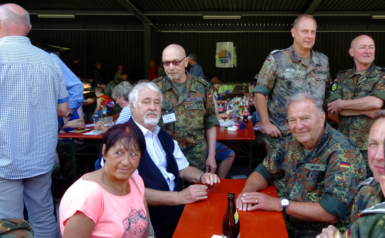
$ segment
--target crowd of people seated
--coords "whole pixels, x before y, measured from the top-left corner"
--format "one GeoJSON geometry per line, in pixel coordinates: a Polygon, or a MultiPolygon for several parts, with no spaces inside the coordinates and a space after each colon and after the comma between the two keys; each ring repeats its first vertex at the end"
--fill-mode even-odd
{"type": "MultiPolygon", "coordinates": [[[[328,57],[312,49],[315,42],[317,24],[313,16],[304,14],[296,18],[291,29],[294,44],[287,49],[271,51],[260,71],[249,84],[253,92],[247,99],[255,109],[252,115],[253,124],[258,124],[266,145],[267,155],[248,178],[242,191],[236,198],[236,209],[248,212],[263,210],[283,213],[289,237],[385,237],[385,166],[384,157],[385,123],[385,70],[374,65],[375,45],[373,39],[365,34],[353,38],[348,52],[354,62],[354,68],[338,73],[335,80],[331,80],[328,57]],[[276,186],[278,198],[259,192],[270,185],[276,186]],[[339,123],[336,129],[327,123],[328,114],[337,116],[339,123]]],[[[183,46],[172,44],[163,49],[161,67],[157,67],[152,60],[149,80],[141,80],[134,86],[127,81],[127,75],[121,65],[109,83],[101,75],[101,63],[97,63],[94,75],[94,91],[97,98],[95,113],[102,113],[111,99],[122,108],[116,124],[109,128],[99,121],[92,129],[104,131],[101,154],[94,171],[83,175],[67,189],[60,202],[59,217],[60,232],[64,238],[83,237],[148,237],[167,238],[172,237],[185,205],[207,199],[208,188],[227,176],[235,157],[234,151],[217,142],[216,131],[220,119],[232,116],[218,112],[218,90],[222,83],[219,78],[204,74],[195,54],[187,56],[183,46]],[[185,71],[190,64],[190,72],[185,71]]],[[[84,127],[82,104],[83,85],[78,78],[79,72],[72,72],[58,57],[34,47],[26,36],[31,28],[28,12],[16,4],[0,5],[0,73],[1,94],[15,102],[2,104],[0,130],[0,236],[56,237],[58,232],[51,192],[51,174],[56,152],[57,133],[64,133],[72,128],[84,127]],[[22,86],[34,83],[33,90],[15,89],[9,82],[18,80],[22,86]],[[44,94],[45,107],[36,105],[44,94]],[[28,214],[28,222],[24,220],[24,206],[28,214]]]]}

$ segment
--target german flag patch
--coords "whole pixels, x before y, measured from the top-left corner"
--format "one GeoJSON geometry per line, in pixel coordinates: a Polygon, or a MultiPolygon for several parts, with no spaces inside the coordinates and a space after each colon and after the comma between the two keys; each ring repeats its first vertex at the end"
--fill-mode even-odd
{"type": "Polygon", "coordinates": [[[350,163],[346,163],[342,162],[340,163],[340,167],[347,168],[349,169],[350,167],[350,163]]]}
{"type": "Polygon", "coordinates": [[[212,95],[212,93],[211,93],[207,96],[211,97],[212,95]]]}

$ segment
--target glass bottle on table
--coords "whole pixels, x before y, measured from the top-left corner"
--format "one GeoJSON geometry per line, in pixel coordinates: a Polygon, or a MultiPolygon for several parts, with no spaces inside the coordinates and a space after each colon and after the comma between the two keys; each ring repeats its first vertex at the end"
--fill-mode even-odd
{"type": "Polygon", "coordinates": [[[223,107],[222,103],[221,103],[218,108],[218,112],[221,113],[223,113],[223,107]]]}
{"type": "Polygon", "coordinates": [[[226,211],[223,218],[222,229],[222,238],[239,238],[240,236],[240,223],[238,213],[236,209],[235,203],[234,201],[235,197],[235,193],[228,193],[228,203],[226,211]]]}

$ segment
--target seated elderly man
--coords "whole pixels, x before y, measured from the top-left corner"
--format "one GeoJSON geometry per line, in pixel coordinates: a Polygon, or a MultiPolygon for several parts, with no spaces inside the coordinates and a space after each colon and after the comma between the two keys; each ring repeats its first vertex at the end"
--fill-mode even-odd
{"type": "Polygon", "coordinates": [[[286,108],[289,128],[292,134],[285,139],[275,151],[260,164],[248,179],[242,192],[237,198],[237,208],[245,211],[262,210],[284,212],[288,231],[290,237],[315,237],[326,224],[333,224],[337,227],[342,228],[348,223],[349,208],[351,205],[359,183],[365,178],[366,174],[365,164],[359,151],[351,141],[325,123],[325,114],[322,109],[322,101],[314,96],[306,93],[300,93],[287,98],[286,108]],[[281,200],[259,192],[276,179],[282,178],[285,182],[285,198],[281,200]]]}
{"type": "MultiPolygon", "coordinates": [[[[355,197],[350,218],[350,224],[354,224],[355,221],[359,218],[359,214],[364,210],[380,203],[384,201],[384,196],[381,192],[380,181],[381,176],[385,176],[384,167],[384,150],[385,128],[385,110],[377,112],[375,118],[379,117],[372,126],[369,133],[368,143],[368,161],[370,169],[373,173],[373,177],[368,178],[364,181],[358,186],[358,192],[355,197]]],[[[330,225],[327,229],[323,229],[322,233],[316,238],[333,238],[337,230],[334,226],[330,225]]],[[[380,237],[378,236],[372,236],[375,237],[380,237]]]]}
{"type": "Polygon", "coordinates": [[[128,123],[133,126],[139,127],[144,135],[146,143],[146,150],[138,167],[137,172],[142,178],[146,187],[145,194],[149,209],[151,219],[154,229],[157,238],[168,238],[172,236],[184,207],[184,204],[192,203],[203,199],[207,199],[207,185],[211,185],[219,182],[219,178],[215,174],[209,173],[205,173],[194,167],[190,166],[177,143],[166,131],[157,126],[161,114],[162,94],[153,82],[147,82],[136,85],[130,94],[129,98],[132,116],[128,123]],[[200,182],[205,185],[191,185],[183,191],[181,187],[181,179],[194,183],[200,182]]]}

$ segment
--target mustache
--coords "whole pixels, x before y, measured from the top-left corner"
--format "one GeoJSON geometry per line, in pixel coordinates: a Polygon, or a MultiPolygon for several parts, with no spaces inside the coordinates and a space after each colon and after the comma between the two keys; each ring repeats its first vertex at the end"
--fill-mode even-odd
{"type": "Polygon", "coordinates": [[[158,118],[159,116],[158,112],[154,110],[155,111],[152,110],[150,110],[146,112],[145,117],[150,114],[155,114],[158,118]]]}

